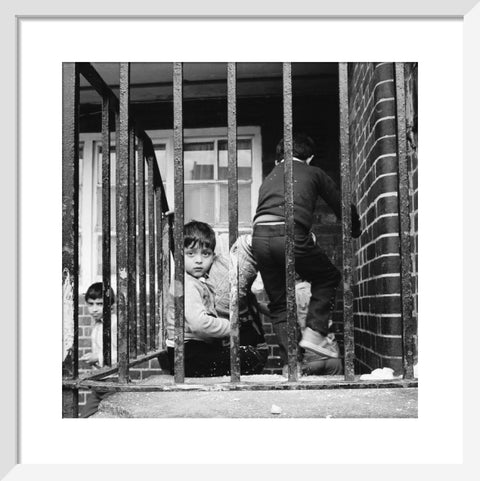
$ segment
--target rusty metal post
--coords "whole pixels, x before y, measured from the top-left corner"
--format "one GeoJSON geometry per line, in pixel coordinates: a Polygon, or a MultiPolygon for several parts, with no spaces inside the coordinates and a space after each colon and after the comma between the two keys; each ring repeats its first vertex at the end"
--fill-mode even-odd
{"type": "Polygon", "coordinates": [[[137,358],[137,288],[136,284],[137,262],[137,242],[136,199],[136,170],[135,147],[135,134],[131,119],[129,130],[130,134],[129,145],[129,211],[128,234],[128,285],[129,283],[128,291],[129,299],[128,303],[129,331],[129,354],[130,358],[137,358]]]}
{"type": "Polygon", "coordinates": [[[412,314],[413,310],[412,280],[411,275],[411,259],[412,255],[410,237],[410,216],[409,193],[409,184],[406,151],[407,142],[406,127],[404,63],[395,63],[396,83],[397,132],[398,177],[400,238],[401,280],[402,317],[403,329],[403,376],[407,379],[414,379],[414,342],[415,328],[412,314]]]}
{"type": "Polygon", "coordinates": [[[355,355],[353,309],[352,275],[353,253],[351,234],[351,183],[350,160],[349,133],[348,76],[348,63],[339,63],[339,93],[340,115],[340,145],[341,167],[342,213],[342,235],[343,257],[343,301],[344,323],[344,346],[345,380],[350,381],[354,380],[354,359],[355,355]]]}
{"type": "Polygon", "coordinates": [[[155,211],[156,229],[156,272],[157,285],[156,296],[157,308],[155,314],[156,324],[158,327],[159,337],[157,348],[164,348],[165,329],[166,329],[165,319],[163,316],[163,299],[162,294],[164,286],[163,283],[163,257],[164,255],[162,247],[163,219],[163,211],[161,190],[163,187],[162,181],[159,186],[157,186],[155,190],[155,203],[156,207],[155,211]]]}
{"type": "MultiPolygon", "coordinates": [[[[227,70],[228,110],[228,199],[229,221],[229,248],[231,249],[238,237],[238,180],[237,157],[237,130],[236,107],[236,63],[228,63],[227,70]]],[[[239,332],[239,325],[238,298],[239,294],[238,275],[238,262],[234,262],[235,268],[235,272],[230,273],[230,324],[231,382],[240,382],[239,332]]]]}
{"type": "Polygon", "coordinates": [[[138,313],[139,333],[139,348],[141,353],[146,354],[147,352],[147,309],[146,286],[146,237],[145,233],[146,229],[145,200],[145,169],[144,146],[143,139],[138,137],[138,246],[139,268],[139,309],[138,313]]]}
{"type": "Polygon", "coordinates": [[[129,189],[129,152],[130,134],[129,129],[130,67],[129,63],[120,63],[120,101],[118,133],[116,172],[117,200],[116,204],[117,254],[117,305],[118,327],[118,378],[120,383],[125,383],[129,381],[128,312],[128,287],[128,259],[129,189]]]}
{"type": "Polygon", "coordinates": [[[288,350],[288,381],[296,381],[298,378],[297,365],[297,320],[295,290],[295,261],[294,238],[294,194],[293,171],[293,130],[292,107],[292,76],[291,63],[287,62],[283,64],[283,102],[284,124],[284,180],[285,202],[285,247],[287,314],[288,350]]]}
{"type": "Polygon", "coordinates": [[[110,175],[111,164],[110,151],[110,102],[108,96],[104,96],[102,104],[102,269],[103,291],[103,360],[105,366],[111,366],[111,310],[112,300],[110,296],[111,285],[111,206],[110,175]]]}
{"type": "Polygon", "coordinates": [[[184,241],[184,176],[183,153],[183,63],[174,63],[173,72],[173,93],[174,115],[174,186],[175,208],[174,239],[175,265],[174,297],[175,301],[175,335],[174,348],[175,352],[174,361],[174,377],[176,383],[183,383],[185,375],[184,362],[184,241]]]}
{"type": "Polygon", "coordinates": [[[152,351],[155,347],[155,329],[156,307],[155,282],[155,205],[154,180],[154,165],[155,159],[153,149],[151,151],[149,146],[148,159],[148,181],[147,185],[148,191],[148,223],[149,277],[149,347],[152,351]]]}
{"type": "MultiPolygon", "coordinates": [[[[167,317],[167,307],[170,287],[171,271],[171,260],[170,256],[171,248],[171,236],[173,217],[172,215],[168,215],[164,220],[162,234],[162,243],[163,259],[162,270],[163,276],[162,287],[163,285],[162,294],[162,317],[164,325],[166,327],[167,317]]],[[[162,343],[161,348],[164,349],[166,344],[166,332],[164,332],[164,336],[162,339],[162,343]]]]}
{"type": "MultiPolygon", "coordinates": [[[[77,65],[73,63],[63,63],[63,81],[62,142],[62,273],[63,295],[63,345],[70,345],[64,358],[63,372],[70,378],[75,380],[78,376],[78,273],[79,237],[79,133],[78,122],[79,100],[79,75],[77,65]]],[[[78,389],[62,389],[62,417],[78,418],[78,389]]]]}

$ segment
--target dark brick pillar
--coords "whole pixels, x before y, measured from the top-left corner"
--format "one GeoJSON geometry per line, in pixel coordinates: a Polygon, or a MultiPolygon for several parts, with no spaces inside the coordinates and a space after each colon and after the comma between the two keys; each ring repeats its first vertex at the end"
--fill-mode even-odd
{"type": "Polygon", "coordinates": [[[402,322],[401,317],[398,200],[398,175],[394,65],[390,63],[356,63],[350,65],[350,99],[350,141],[352,168],[352,191],[361,215],[363,231],[360,241],[355,241],[354,304],[356,370],[363,372],[382,367],[390,367],[399,372],[402,368],[402,322]]]}

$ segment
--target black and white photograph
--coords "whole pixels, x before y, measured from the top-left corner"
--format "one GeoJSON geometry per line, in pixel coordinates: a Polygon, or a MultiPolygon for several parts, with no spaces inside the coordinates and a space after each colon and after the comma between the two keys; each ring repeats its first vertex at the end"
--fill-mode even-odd
{"type": "Polygon", "coordinates": [[[417,418],[419,341],[417,331],[418,273],[418,64],[414,62],[256,62],[90,63],[63,63],[63,207],[63,417],[228,417],[417,418]]]}
{"type": "Polygon", "coordinates": [[[5,160],[2,172],[2,290],[5,317],[3,362],[0,479],[120,479],[152,476],[254,478],[263,476],[392,479],[450,473],[460,480],[473,478],[476,467],[475,355],[478,330],[475,314],[478,285],[478,164],[476,160],[479,60],[475,53],[480,15],[478,0],[408,2],[276,2],[271,8],[252,2],[225,5],[215,0],[158,4],[105,2],[59,5],[47,0],[35,10],[23,0],[2,7],[3,68],[5,160]]]}

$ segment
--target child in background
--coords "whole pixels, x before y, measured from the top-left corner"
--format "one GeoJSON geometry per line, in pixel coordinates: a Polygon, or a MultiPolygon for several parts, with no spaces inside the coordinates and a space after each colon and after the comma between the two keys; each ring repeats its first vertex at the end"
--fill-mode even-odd
{"type": "MultiPolygon", "coordinates": [[[[203,377],[222,376],[230,374],[230,350],[228,343],[230,332],[230,323],[228,319],[218,317],[215,307],[215,293],[212,285],[209,280],[209,273],[214,260],[214,253],[216,242],[215,233],[209,225],[203,222],[192,221],[184,225],[185,286],[185,318],[184,341],[184,356],[185,376],[190,377],[203,377]]],[[[264,361],[257,349],[251,346],[240,346],[239,350],[240,360],[240,369],[242,374],[253,374],[260,373],[263,369],[264,361]]],[[[167,312],[167,350],[170,366],[174,370],[174,336],[175,316],[173,291],[171,291],[167,312]]]]}
{"type": "MultiPolygon", "coordinates": [[[[88,313],[95,322],[91,334],[92,351],[82,356],[79,360],[85,362],[94,369],[98,369],[104,366],[103,357],[103,285],[100,281],[91,285],[86,291],[85,298],[88,313]]],[[[108,393],[102,393],[92,390],[83,411],[82,417],[85,418],[90,416],[98,410],[98,406],[102,399],[104,399],[108,393]]],[[[112,350],[111,357],[112,364],[117,363],[117,322],[115,313],[111,313],[111,346],[112,350]]],[[[110,292],[111,306],[113,307],[115,300],[113,289],[110,288],[110,292]]]]}

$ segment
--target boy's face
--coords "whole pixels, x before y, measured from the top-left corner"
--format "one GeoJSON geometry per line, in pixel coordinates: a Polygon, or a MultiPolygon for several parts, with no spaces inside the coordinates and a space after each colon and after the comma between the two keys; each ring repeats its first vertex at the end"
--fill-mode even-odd
{"type": "Polygon", "coordinates": [[[213,262],[214,254],[212,249],[203,247],[196,246],[190,247],[185,247],[184,253],[185,255],[185,271],[189,274],[196,278],[203,277],[209,271],[211,266],[213,262]]]}
{"type": "Polygon", "coordinates": [[[103,299],[101,298],[97,299],[93,299],[89,298],[86,302],[87,302],[87,308],[89,315],[96,321],[100,321],[103,317],[103,299]]]}

